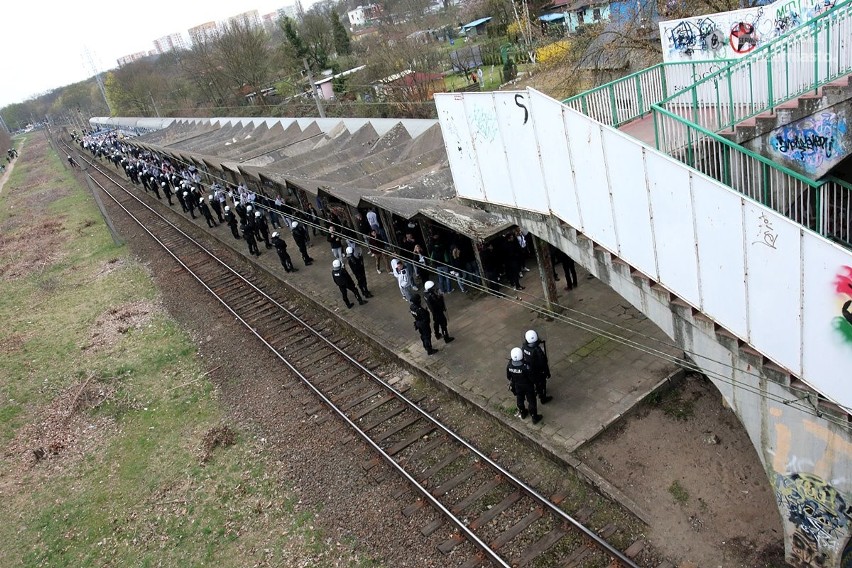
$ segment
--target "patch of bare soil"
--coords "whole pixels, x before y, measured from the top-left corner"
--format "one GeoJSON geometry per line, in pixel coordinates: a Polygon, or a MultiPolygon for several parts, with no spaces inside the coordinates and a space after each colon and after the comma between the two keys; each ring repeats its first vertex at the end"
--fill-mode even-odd
{"type": "Polygon", "coordinates": [[[784,566],[783,539],[781,520],[769,482],[752,444],[733,412],[723,407],[720,394],[710,382],[698,377],[690,377],[672,391],[658,396],[652,403],[645,403],[638,412],[579,451],[580,458],[633,499],[650,515],[653,528],[651,542],[668,557],[680,561],[682,566],[733,568],[773,568],[784,566]]]}
{"type": "Polygon", "coordinates": [[[115,390],[111,385],[91,377],[72,385],[58,394],[47,406],[33,410],[27,424],[18,430],[15,437],[5,449],[5,455],[17,464],[19,476],[36,467],[45,474],[63,470],[103,444],[103,439],[115,430],[114,420],[108,417],[96,417],[87,412],[100,406],[115,396],[115,390]]]}
{"type": "Polygon", "coordinates": [[[4,259],[0,269],[0,278],[7,280],[13,280],[23,278],[43,269],[47,266],[56,262],[62,257],[62,237],[60,233],[63,227],[62,222],[54,218],[45,220],[12,233],[7,232],[8,228],[4,226],[0,235],[0,258],[4,259]]]}
{"type": "Polygon", "coordinates": [[[97,318],[91,330],[88,343],[80,349],[95,352],[111,349],[121,338],[125,334],[131,331],[140,329],[149,323],[156,314],[163,312],[163,308],[160,304],[145,300],[140,300],[111,308],[97,318]]]}

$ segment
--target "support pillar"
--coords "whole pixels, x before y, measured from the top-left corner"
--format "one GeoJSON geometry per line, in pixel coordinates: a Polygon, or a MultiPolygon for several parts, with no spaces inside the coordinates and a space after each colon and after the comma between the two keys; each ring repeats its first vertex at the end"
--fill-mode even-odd
{"type": "Polygon", "coordinates": [[[531,233],[527,236],[533,239],[534,248],[536,253],[539,274],[543,289],[544,294],[545,308],[551,311],[559,311],[558,296],[555,281],[553,277],[554,269],[550,251],[549,244],[531,233]]]}

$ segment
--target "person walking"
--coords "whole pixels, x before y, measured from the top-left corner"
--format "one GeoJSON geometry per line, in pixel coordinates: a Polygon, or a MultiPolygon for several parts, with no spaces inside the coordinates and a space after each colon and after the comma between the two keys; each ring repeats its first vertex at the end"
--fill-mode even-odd
{"type": "Polygon", "coordinates": [[[544,346],[544,341],[539,339],[538,333],[534,330],[528,330],[525,334],[525,342],[521,347],[525,363],[530,367],[532,375],[532,383],[535,389],[535,393],[539,398],[543,405],[552,400],[552,397],[547,395],[547,387],[546,382],[551,376],[549,368],[548,358],[544,346]]]}
{"type": "Polygon", "coordinates": [[[333,257],[339,260],[343,261],[342,244],[342,240],[340,235],[334,225],[329,225],[327,240],[330,245],[333,257]]]}
{"type": "Polygon", "coordinates": [[[366,271],[363,256],[356,254],[356,250],[351,247],[347,247],[346,252],[346,256],[349,266],[361,292],[365,298],[370,298],[374,296],[368,289],[367,284],[366,271]]]}
{"type": "Polygon", "coordinates": [[[224,214],[225,220],[231,230],[232,234],[235,239],[240,239],[241,237],[238,231],[238,224],[236,215],[231,211],[230,206],[225,205],[224,208],[224,214]]]}
{"type": "Polygon", "coordinates": [[[240,226],[241,231],[249,249],[249,253],[259,257],[260,253],[255,236],[253,226],[249,224],[248,219],[246,219],[240,226]]]}
{"type": "Polygon", "coordinates": [[[428,355],[433,355],[439,351],[433,348],[431,341],[431,333],[430,318],[428,310],[421,305],[421,299],[420,295],[415,293],[411,295],[409,309],[414,319],[414,327],[420,335],[422,344],[428,355]]]}
{"type": "Polygon", "coordinates": [[[342,262],[338,259],[334,259],[332,263],[332,276],[335,283],[338,287],[340,291],[347,308],[351,308],[355,305],[349,300],[347,291],[352,291],[360,305],[367,303],[361,296],[352,278],[343,266],[342,262]]]}
{"type": "Polygon", "coordinates": [[[307,243],[309,238],[307,230],[304,225],[296,221],[291,221],[291,228],[294,241],[301,254],[306,266],[313,264],[313,259],[308,255],[307,248],[307,243]]]}
{"type": "Polygon", "coordinates": [[[210,228],[217,226],[217,224],[214,220],[212,216],[210,208],[207,203],[203,197],[201,197],[198,202],[198,207],[199,211],[205,219],[208,226],[210,228]]]}
{"type": "Polygon", "coordinates": [[[510,360],[507,366],[507,376],[510,391],[515,395],[518,415],[525,420],[528,416],[532,416],[532,423],[536,424],[544,418],[538,414],[535,389],[532,377],[533,371],[524,360],[524,355],[521,348],[515,347],[510,351],[510,360]]]}
{"type": "Polygon", "coordinates": [[[292,261],[287,250],[287,244],[280,236],[277,231],[272,233],[272,238],[271,240],[272,244],[275,248],[285,272],[289,273],[298,271],[298,269],[293,266],[292,261]]]}
{"type": "Polygon", "coordinates": [[[367,239],[367,244],[369,248],[369,252],[375,259],[375,268],[378,274],[382,274],[382,268],[386,267],[389,272],[393,273],[393,270],[390,266],[388,257],[386,251],[386,244],[381,240],[377,231],[373,229],[367,239]]]}
{"type": "Polygon", "coordinates": [[[272,247],[269,238],[269,227],[265,217],[261,211],[257,210],[254,212],[255,218],[255,227],[260,239],[261,237],[265,243],[266,248],[268,249],[272,247]]]}
{"type": "Polygon", "coordinates": [[[435,288],[434,282],[430,280],[424,284],[424,298],[427,306],[431,314],[434,327],[434,331],[436,339],[444,339],[445,343],[449,343],[455,340],[450,336],[447,327],[448,322],[446,305],[444,297],[440,290],[435,288]]]}
{"type": "Polygon", "coordinates": [[[413,292],[410,278],[407,270],[399,259],[392,259],[391,262],[392,271],[397,280],[399,288],[403,298],[407,302],[411,302],[412,294],[413,292]]]}

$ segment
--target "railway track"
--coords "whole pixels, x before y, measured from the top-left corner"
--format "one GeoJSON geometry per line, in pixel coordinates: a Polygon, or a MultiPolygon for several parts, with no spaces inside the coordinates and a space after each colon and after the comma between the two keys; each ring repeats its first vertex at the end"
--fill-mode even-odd
{"type": "Polygon", "coordinates": [[[599,567],[619,566],[639,568],[629,557],[605,541],[618,529],[609,524],[597,534],[580,522],[590,511],[581,511],[572,516],[558,507],[565,495],[544,496],[435,419],[431,411],[384,381],[375,371],[379,364],[347,351],[354,341],[335,329],[328,319],[297,306],[281,292],[263,290],[258,280],[233,267],[148,204],[136,188],[127,189],[122,180],[67,145],[66,150],[89,164],[88,174],[99,189],[145,231],[274,354],[318,399],[318,409],[326,405],[353,433],[371,447],[375,455],[363,465],[368,470],[385,463],[408,482],[418,497],[402,512],[408,516],[426,504],[441,512],[441,518],[420,531],[427,536],[448,523],[453,527],[453,535],[438,547],[445,554],[467,541],[478,550],[458,565],[470,568],[477,566],[521,567],[526,566],[599,567]]]}

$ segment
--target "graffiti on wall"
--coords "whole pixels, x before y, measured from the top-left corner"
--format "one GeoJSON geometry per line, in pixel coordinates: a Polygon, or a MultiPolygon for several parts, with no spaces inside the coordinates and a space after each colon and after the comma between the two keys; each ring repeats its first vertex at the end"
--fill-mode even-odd
{"type": "Polygon", "coordinates": [[[768,6],[720,13],[685,19],[660,22],[660,34],[665,62],[742,57],[767,42],[816,17],[833,7],[836,0],[780,0],[768,6]]]}
{"type": "Polygon", "coordinates": [[[833,112],[824,112],[794,123],[786,125],[774,131],[770,139],[770,148],[777,154],[800,165],[806,172],[816,174],[824,166],[843,157],[844,147],[843,137],[847,131],[846,119],[833,112]]]}
{"type": "Polygon", "coordinates": [[[775,474],[773,481],[776,496],[780,509],[786,512],[787,518],[796,528],[793,534],[791,554],[794,566],[822,566],[835,556],[838,540],[848,535],[852,513],[852,508],[847,503],[843,495],[830,484],[819,477],[810,473],[794,473],[790,474],[775,474]]]}
{"type": "Polygon", "coordinates": [[[848,266],[843,266],[836,277],[835,283],[835,290],[838,295],[840,315],[834,318],[834,327],[846,343],[852,344],[852,267],[848,266]]]}

